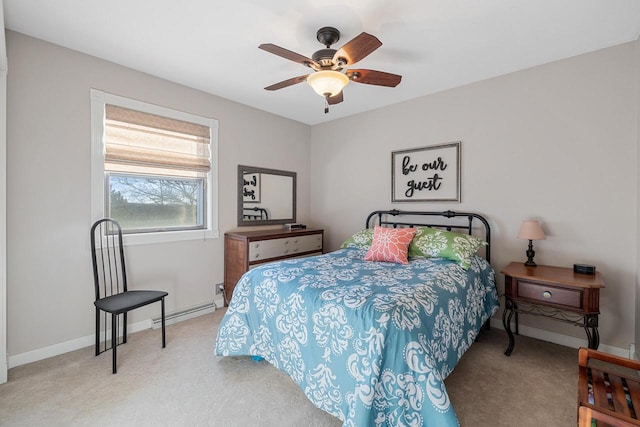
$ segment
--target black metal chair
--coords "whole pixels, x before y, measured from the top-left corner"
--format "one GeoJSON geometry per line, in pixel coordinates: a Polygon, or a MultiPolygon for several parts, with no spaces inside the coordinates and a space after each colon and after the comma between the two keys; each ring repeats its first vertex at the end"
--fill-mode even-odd
{"type": "Polygon", "coordinates": [[[114,220],[107,218],[96,221],[91,228],[91,244],[95,292],[96,324],[96,356],[109,349],[107,345],[107,324],[106,319],[107,313],[111,314],[112,373],[117,373],[117,356],[116,351],[118,343],[118,317],[122,314],[122,343],[127,343],[127,313],[132,310],[156,302],[161,301],[162,337],[162,348],[166,347],[165,324],[165,309],[164,298],[169,294],[163,291],[143,290],[128,290],[125,263],[123,240],[121,226],[114,220]],[[100,351],[100,311],[104,311],[105,321],[105,348],[100,351]]]}

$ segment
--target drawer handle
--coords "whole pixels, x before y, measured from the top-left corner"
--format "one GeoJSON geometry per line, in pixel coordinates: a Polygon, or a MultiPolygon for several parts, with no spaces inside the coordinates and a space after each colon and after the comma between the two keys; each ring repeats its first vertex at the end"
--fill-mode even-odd
{"type": "Polygon", "coordinates": [[[289,244],[289,241],[287,240],[285,240],[284,244],[287,245],[289,244]]]}
{"type": "Polygon", "coordinates": [[[544,291],[543,294],[542,294],[545,299],[551,299],[552,297],[552,293],[548,291],[544,291]]]}

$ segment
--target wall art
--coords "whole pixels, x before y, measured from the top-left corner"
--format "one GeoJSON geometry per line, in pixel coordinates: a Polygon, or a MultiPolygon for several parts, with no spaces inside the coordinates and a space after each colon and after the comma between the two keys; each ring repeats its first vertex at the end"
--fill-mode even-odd
{"type": "Polygon", "coordinates": [[[460,202],[460,190],[461,186],[460,171],[460,141],[445,144],[397,151],[391,152],[392,168],[392,202],[460,202]]]}
{"type": "Polygon", "coordinates": [[[260,203],[261,189],[260,181],[261,181],[261,173],[249,173],[243,175],[243,203],[260,203]]]}

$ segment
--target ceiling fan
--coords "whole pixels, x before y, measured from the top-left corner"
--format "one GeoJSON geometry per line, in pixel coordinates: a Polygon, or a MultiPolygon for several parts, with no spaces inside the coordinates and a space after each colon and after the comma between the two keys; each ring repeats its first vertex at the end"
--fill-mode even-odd
{"type": "Polygon", "coordinates": [[[261,44],[258,48],[314,69],[312,73],[288,79],[264,88],[268,90],[278,90],[305,81],[321,96],[325,98],[325,114],[329,111],[329,105],[337,104],[343,101],[343,89],[350,81],[379,86],[395,87],[400,83],[402,76],[380,71],[364,69],[354,69],[344,70],[346,66],[351,66],[367,56],[382,45],[379,39],[372,35],[364,32],[354,38],[339,49],[330,49],[332,45],[340,39],[340,33],[335,27],[322,27],[317,32],[317,40],[327,48],[316,51],[310,58],[273,44],[261,44]]]}

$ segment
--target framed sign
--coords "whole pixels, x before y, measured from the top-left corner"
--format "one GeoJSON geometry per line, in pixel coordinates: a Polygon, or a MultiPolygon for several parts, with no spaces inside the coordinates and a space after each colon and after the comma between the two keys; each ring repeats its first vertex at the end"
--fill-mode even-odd
{"type": "Polygon", "coordinates": [[[260,203],[261,189],[260,181],[261,181],[261,173],[249,173],[243,175],[243,203],[260,203]]]}
{"type": "Polygon", "coordinates": [[[460,141],[451,143],[392,152],[392,202],[460,202],[460,141]]]}

